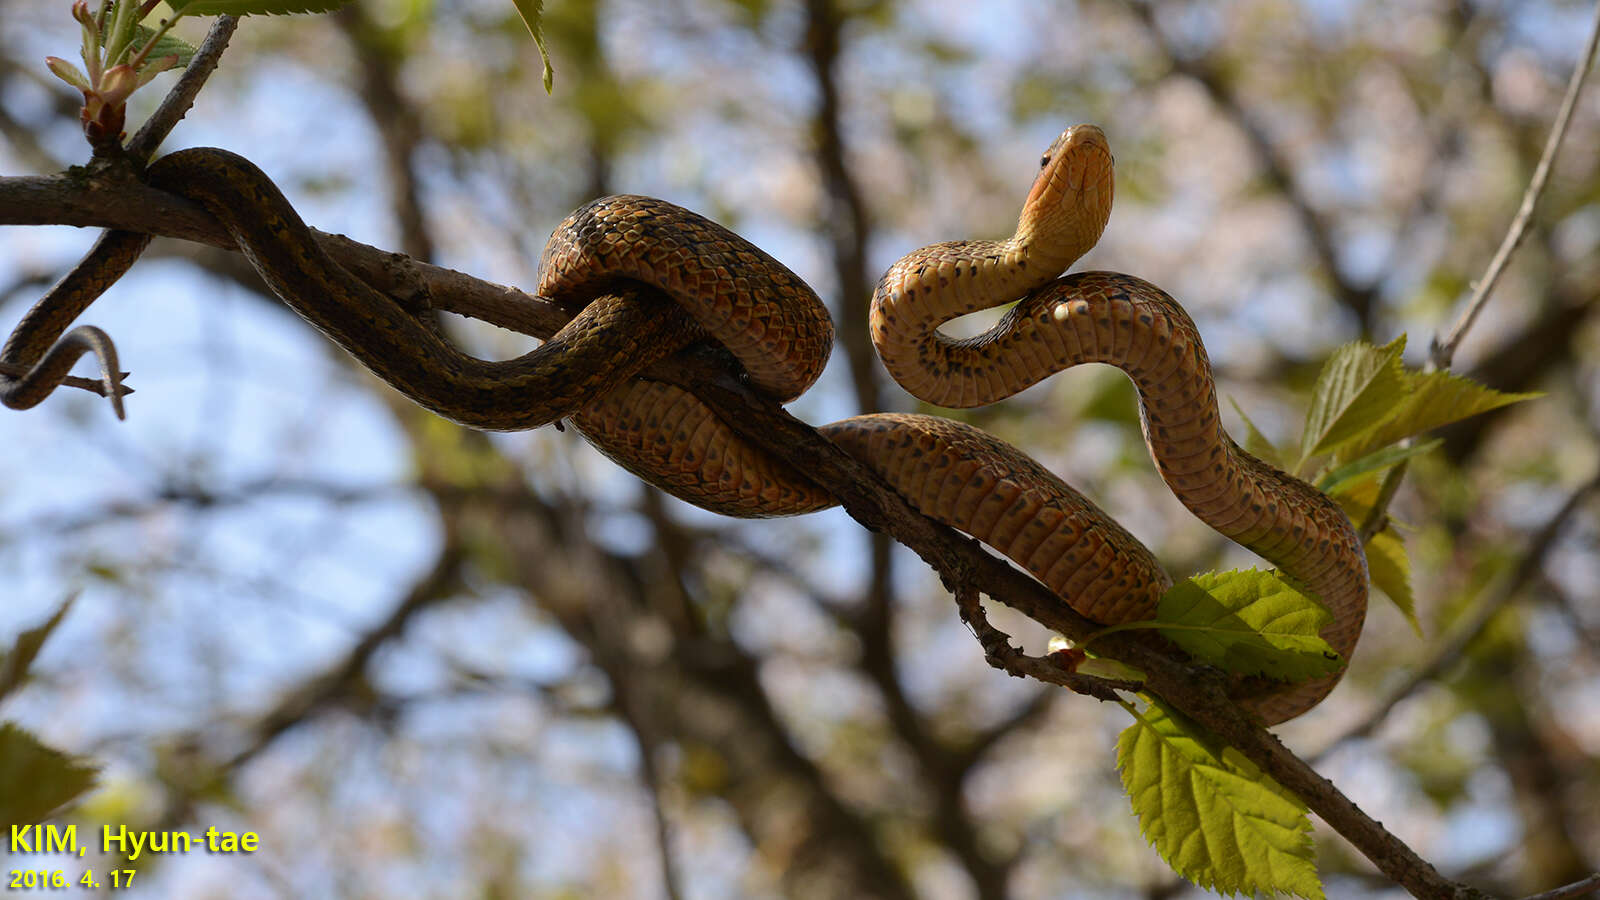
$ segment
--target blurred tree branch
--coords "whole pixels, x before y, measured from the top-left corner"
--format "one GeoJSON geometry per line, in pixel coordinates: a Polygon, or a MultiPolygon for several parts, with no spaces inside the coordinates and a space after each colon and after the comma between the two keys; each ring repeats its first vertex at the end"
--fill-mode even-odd
{"type": "Polygon", "coordinates": [[[1504,577],[1497,579],[1470,611],[1457,619],[1449,633],[1434,646],[1426,659],[1410,671],[1404,679],[1385,692],[1366,715],[1310,758],[1314,764],[1345,743],[1370,736],[1385,720],[1395,707],[1424,685],[1436,679],[1447,669],[1462,660],[1467,649],[1483,632],[1496,615],[1508,606],[1539,573],[1547,553],[1571,517],[1596,490],[1600,490],[1600,474],[1570,493],[1562,506],[1539,529],[1517,556],[1514,567],[1504,577]]]}
{"type": "MultiPolygon", "coordinates": [[[[867,322],[873,287],[867,269],[867,244],[873,227],[848,159],[842,131],[843,109],[835,71],[848,14],[832,0],[806,0],[800,51],[809,68],[818,99],[811,121],[813,153],[823,195],[823,230],[827,234],[838,300],[837,342],[848,362],[856,410],[864,412],[884,409],[881,369],[863,322],[867,322]]],[[[901,744],[916,761],[922,781],[933,800],[932,830],[963,864],[981,899],[1003,900],[1014,860],[994,860],[982,845],[966,801],[966,776],[984,747],[1003,736],[1001,729],[965,752],[947,747],[905,695],[899,670],[900,655],[896,646],[892,542],[887,534],[868,533],[869,569],[862,614],[850,620],[863,645],[859,664],[883,697],[889,722],[901,744]]],[[[1014,717],[1000,727],[1005,730],[1031,720],[1032,714],[1014,717]]],[[[1041,699],[1028,707],[1041,712],[1048,703],[1041,699]]]]}
{"type": "Polygon", "coordinates": [[[1358,285],[1343,272],[1331,221],[1316,206],[1298,179],[1292,162],[1273,139],[1265,126],[1237,92],[1219,64],[1208,56],[1187,54],[1173,44],[1157,19],[1161,8],[1150,0],[1131,0],[1129,6],[1147,35],[1166,58],[1173,72],[1197,83],[1225,117],[1237,127],[1253,151],[1268,183],[1282,196],[1292,209],[1320,269],[1333,289],[1335,298],[1355,315],[1361,335],[1368,334],[1372,328],[1378,289],[1376,281],[1358,285]]]}
{"type": "MultiPolygon", "coordinates": [[[[1436,334],[1430,346],[1425,372],[1448,370],[1458,347],[1492,295],[1493,289],[1517,248],[1525,238],[1536,207],[1545,190],[1553,164],[1563,142],[1585,82],[1600,49],[1600,1],[1594,5],[1588,38],[1569,79],[1563,98],[1537,166],[1523,195],[1517,212],[1484,273],[1475,284],[1465,306],[1447,334],[1436,334]]],[[[1386,526],[1388,508],[1409,468],[1409,461],[1403,461],[1386,472],[1380,486],[1377,500],[1358,530],[1368,540],[1386,526]]]]}

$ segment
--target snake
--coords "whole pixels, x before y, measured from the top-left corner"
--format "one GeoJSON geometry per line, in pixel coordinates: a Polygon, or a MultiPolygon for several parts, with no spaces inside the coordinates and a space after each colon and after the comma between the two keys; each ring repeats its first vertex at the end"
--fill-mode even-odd
{"type": "MultiPolygon", "coordinates": [[[[681,499],[721,514],[753,518],[804,514],[837,505],[826,489],[743,439],[688,390],[639,376],[649,365],[694,344],[713,344],[728,352],[752,387],[780,403],[797,398],[820,376],[832,343],[832,321],[816,293],[782,263],[721,225],[666,201],[635,195],[610,196],[583,205],[556,227],[540,258],[537,294],[572,314],[569,323],[533,351],[509,360],[484,360],[461,351],[427,318],[350,273],[328,257],[272,180],[244,158],[217,148],[190,148],[167,155],[149,166],[147,183],[199,203],[221,223],[275,295],[381,379],[439,416],[475,429],[510,431],[566,421],[620,466],[681,499]]],[[[1213,376],[1195,324],[1176,301],[1148,281],[1116,273],[1060,274],[1096,243],[1109,220],[1113,163],[1103,132],[1087,124],[1067,129],[1046,151],[1013,236],[1005,241],[956,241],[922,247],[891,265],[873,292],[871,338],[887,370],[909,393],[932,405],[965,408],[999,401],[1061,370],[1093,361],[1125,370],[1137,387],[1145,440],[1158,471],[1180,501],[1210,526],[1273,563],[1328,607],[1334,619],[1321,633],[1347,661],[1365,615],[1367,573],[1360,540],[1337,504],[1311,486],[1247,454],[1221,428],[1213,376]],[[973,339],[948,339],[939,326],[967,312],[1015,302],[998,325],[973,339]]],[[[1171,580],[1153,553],[1106,512],[1024,452],[969,424],[925,414],[872,413],[821,426],[819,432],[866,465],[924,515],[972,535],[1015,562],[1082,615],[1105,624],[1149,620],[1171,580]]],[[[105,343],[84,335],[49,345],[106,278],[70,276],[27,317],[27,359],[56,359],[29,382],[36,393],[66,354],[93,348],[106,368],[105,343]]],[[[1343,672],[1295,686],[1255,679],[1236,683],[1234,697],[1270,726],[1308,710],[1332,689],[1343,672]]],[[[103,240],[79,268],[124,272],[143,244],[103,240]]]]}
{"type": "MultiPolygon", "coordinates": [[[[1327,608],[1332,618],[1319,633],[1348,664],[1360,635],[1367,607],[1368,573],[1362,540],[1341,507],[1320,490],[1244,451],[1221,425],[1214,375],[1196,324],[1179,303],[1159,287],[1134,276],[1107,271],[1059,275],[1096,244],[1108,223],[1114,192],[1112,155],[1102,129],[1081,124],[1066,130],[1046,149],[1012,237],[1003,241],[952,241],[925,246],[902,257],[885,272],[874,291],[869,322],[873,344],[890,375],[913,396],[937,407],[970,408],[1000,401],[1058,372],[1086,363],[1112,364],[1136,385],[1144,441],[1160,475],[1181,503],[1213,529],[1267,560],[1327,608]],[[994,327],[970,339],[951,339],[938,330],[954,318],[1015,301],[994,327]]],[[[1026,570],[1083,616],[1107,624],[1150,620],[1171,580],[1150,550],[1099,507],[1020,450],[970,425],[929,415],[873,413],[821,426],[818,431],[865,463],[923,514],[976,537],[1026,570]]],[[[691,394],[670,385],[638,381],[596,403],[578,427],[594,445],[642,478],[702,506],[708,479],[725,489],[714,508],[731,515],[792,515],[831,505],[831,500],[730,433],[691,394]]],[[[1233,697],[1270,726],[1294,718],[1321,702],[1343,676],[1343,666],[1334,674],[1291,686],[1263,679],[1235,679],[1233,697]]]]}

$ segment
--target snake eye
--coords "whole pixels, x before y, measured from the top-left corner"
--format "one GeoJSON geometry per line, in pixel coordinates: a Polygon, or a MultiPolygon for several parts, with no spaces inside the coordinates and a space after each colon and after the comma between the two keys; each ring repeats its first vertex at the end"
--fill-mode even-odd
{"type": "Polygon", "coordinates": [[[1041,155],[1040,164],[1041,169],[1047,167],[1050,161],[1050,154],[1046,154],[1042,156],[1041,155]]]}

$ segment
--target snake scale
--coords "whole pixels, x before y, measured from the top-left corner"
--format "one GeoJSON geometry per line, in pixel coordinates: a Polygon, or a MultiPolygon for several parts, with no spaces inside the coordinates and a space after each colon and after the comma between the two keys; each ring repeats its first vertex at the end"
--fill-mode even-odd
{"type": "MultiPolygon", "coordinates": [[[[710,340],[731,352],[756,388],[782,402],[798,396],[819,376],[831,347],[832,321],[811,288],[780,263],[718,224],[661,200],[624,194],[587,203],[556,228],[541,259],[538,293],[574,314],[569,324],[537,349],[513,360],[487,361],[460,352],[422,318],[329,260],[278,188],[250,162],[225,151],[203,148],[175,152],[150,166],[149,183],[199,202],[221,222],[277,296],[380,377],[427,409],[461,424],[488,430],[526,429],[569,418],[584,436],[627,469],[686,501],[732,516],[792,516],[833,506],[831,494],[742,440],[689,391],[635,376],[648,365],[693,343],[710,340]]],[[[997,402],[1065,368],[1094,361],[1120,367],[1136,384],[1147,447],[1164,481],[1196,517],[1265,558],[1321,599],[1334,615],[1322,635],[1348,660],[1365,615],[1367,572],[1360,540],[1339,506],[1317,490],[1243,452],[1222,429],[1210,366],[1193,321],[1166,292],[1136,277],[1104,272],[1059,275],[1097,242],[1108,220],[1113,194],[1111,153],[1100,129],[1086,125],[1069,128],[1047,150],[1012,239],[931,244],[900,259],[882,278],[872,299],[871,337],[888,371],[909,392],[932,405],[967,407],[997,402]],[[1019,300],[994,328],[972,339],[952,340],[938,330],[955,316],[1019,300]]],[[[927,415],[869,414],[822,426],[820,432],[871,468],[922,513],[979,538],[1032,574],[1081,614],[1107,624],[1150,618],[1170,580],[1151,552],[1103,511],[1024,453],[970,425],[927,415]]],[[[68,323],[136,258],[144,242],[112,231],[93,267],[105,275],[70,276],[26,316],[0,358],[35,369],[20,379],[0,375],[0,399],[17,406],[38,402],[83,351],[97,352],[110,388],[116,364],[102,335],[80,328],[56,341],[68,323]]],[[[1338,680],[1338,674],[1302,685],[1240,680],[1234,695],[1270,725],[1294,717],[1319,702],[1338,680]]]]}

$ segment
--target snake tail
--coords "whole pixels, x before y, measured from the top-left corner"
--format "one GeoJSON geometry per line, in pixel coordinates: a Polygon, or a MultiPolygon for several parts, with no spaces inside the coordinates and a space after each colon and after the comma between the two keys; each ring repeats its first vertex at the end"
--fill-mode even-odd
{"type": "Polygon", "coordinates": [[[67,330],[71,323],[132,267],[150,241],[149,235],[113,229],[103,232],[85,256],[27,312],[0,349],[0,362],[25,368],[21,375],[0,374],[0,402],[12,409],[29,409],[41,402],[62,383],[78,359],[88,352],[96,356],[103,391],[119,420],[126,417],[122,396],[132,391],[124,387],[114,342],[103,330],[89,325],[67,330]]]}
{"type": "Polygon", "coordinates": [[[536,349],[512,360],[489,361],[466,354],[443,339],[432,326],[331,260],[271,179],[243,157],[211,147],[176,151],[153,164],[147,174],[151,185],[196,200],[221,222],[275,295],[382,379],[424,407],[454,422],[484,430],[522,430],[555,422],[579,410],[596,395],[616,387],[653,362],[700,338],[702,331],[661,294],[624,285],[598,297],[578,311],[570,323],[536,349]]]}

